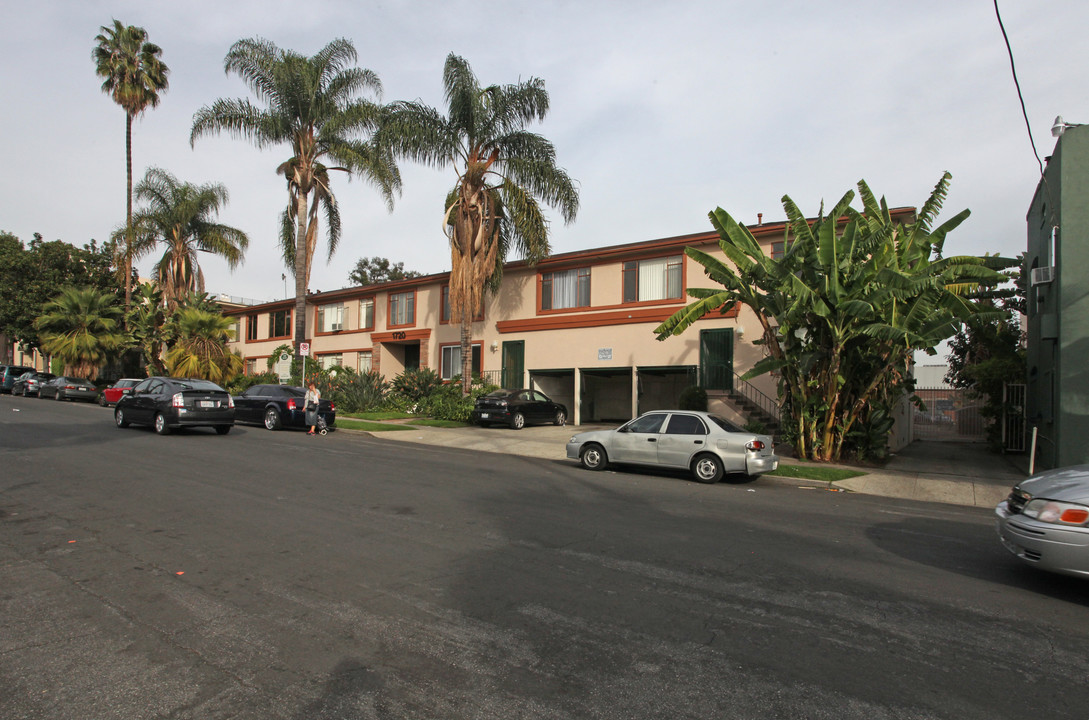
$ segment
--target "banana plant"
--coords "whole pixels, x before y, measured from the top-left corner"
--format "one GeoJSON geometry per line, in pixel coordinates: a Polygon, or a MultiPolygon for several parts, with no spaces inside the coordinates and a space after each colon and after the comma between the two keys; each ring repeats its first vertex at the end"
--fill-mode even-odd
{"type": "Polygon", "coordinates": [[[743,304],[753,311],[763,330],[756,343],[764,347],[765,357],[743,376],[746,380],[767,373],[777,373],[788,438],[800,458],[834,462],[848,455],[881,455],[895,405],[911,390],[910,369],[915,351],[936,354],[936,346],[969,320],[994,312],[969,297],[980,288],[1001,283],[1004,277],[997,271],[1017,261],[997,257],[943,256],[945,237],[970,215],[967,209],[934,228],[952,177],[946,172],[910,223],[895,222],[884,198],[877,199],[863,180],[857,184],[863,210],[854,209],[855,192],[847,192],[826,215],[823,203],[816,218],[807,218],[787,195],[782,198],[787,228],[782,258],[770,258],[747,228],[719,207],[709,217],[719,236],[720,257],[691,247],[685,251],[720,288],[688,288],[693,301],[655,329],[659,341],[682,333],[699,318],[743,304]],[[871,447],[873,437],[883,438],[879,447],[871,447]]]}

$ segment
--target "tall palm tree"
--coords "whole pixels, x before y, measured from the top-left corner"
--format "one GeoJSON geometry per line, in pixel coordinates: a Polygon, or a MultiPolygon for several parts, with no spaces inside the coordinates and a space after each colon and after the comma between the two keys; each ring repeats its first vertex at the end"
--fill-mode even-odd
{"type": "Polygon", "coordinates": [[[524,128],[531,122],[544,120],[550,104],[543,80],[535,78],[515,84],[482,88],[466,60],[451,53],[445,61],[443,80],[448,111],[445,117],[434,109],[418,102],[395,103],[377,139],[399,155],[440,168],[455,165],[456,183],[446,199],[443,225],[451,246],[450,304],[452,321],[461,321],[461,345],[463,394],[470,392],[472,319],[482,313],[485,287],[496,288],[508,250],[514,246],[531,265],[549,254],[548,225],[540,201],[558,210],[566,224],[574,220],[580,203],[575,183],[555,162],[555,149],[547,139],[524,128]]]}
{"type": "Polygon", "coordinates": [[[287,181],[289,204],[282,217],[281,243],[285,259],[295,276],[295,338],[297,358],[305,338],[305,300],[319,225],[319,209],[324,211],[330,258],[340,239],[340,212],[329,182],[330,170],[363,177],[381,191],[390,210],[402,180],[392,156],[372,142],[359,139],[374,131],[382,111],[381,106],[360,96],[366,93],[380,94],[381,83],[373,71],[354,67],[358,55],[349,40],[337,39],[309,58],[261,39],[243,39],[234,44],[224,60],[225,73],[236,72],[263,105],[258,106],[245,99],[220,99],[196,112],[191,133],[191,144],[204,135],[224,132],[249,139],[260,148],[287,143],[293,155],[276,169],[287,181]]]}
{"type": "Polygon", "coordinates": [[[188,292],[204,292],[204,278],[197,259],[197,252],[206,252],[224,258],[232,270],[241,262],[249,242],[245,233],[233,227],[214,222],[213,218],[228,201],[228,192],[223,185],[181,183],[168,171],[151,167],[136,188],[136,197],[147,205],[133,217],[133,255],[138,257],[158,245],[165,245],[166,249],[156,266],[157,279],[169,312],[173,311],[188,292]]]}
{"type": "Polygon", "coordinates": [[[42,314],[35,321],[45,351],[65,362],[65,373],[92,380],[99,370],[124,344],[124,336],[120,329],[122,310],[116,306],[117,299],[115,295],[87,287],[81,288],[67,287],[43,306],[42,314]]]}
{"type": "Polygon", "coordinates": [[[171,376],[200,378],[223,384],[231,380],[243,371],[244,362],[240,355],[231,352],[229,346],[231,321],[217,312],[210,312],[197,308],[181,308],[171,319],[176,335],[174,344],[166,355],[166,367],[171,376]]]}
{"type": "Polygon", "coordinates": [[[132,251],[132,122],[148,107],[156,107],[159,102],[159,94],[167,90],[169,69],[161,59],[162,49],[147,40],[147,33],[143,28],[124,25],[114,18],[112,26],[102,26],[95,40],[97,44],[92,53],[97,75],[103,77],[102,91],[111,95],[114,101],[124,109],[126,116],[126,169],[127,173],[126,198],[126,227],[128,231],[122,251],[125,267],[125,312],[129,310],[131,299],[132,251]]]}

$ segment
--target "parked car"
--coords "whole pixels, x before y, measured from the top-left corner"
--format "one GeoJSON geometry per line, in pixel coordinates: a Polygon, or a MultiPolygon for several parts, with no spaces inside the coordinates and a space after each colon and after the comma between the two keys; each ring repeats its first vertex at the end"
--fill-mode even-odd
{"type": "Polygon", "coordinates": [[[56,400],[84,400],[92,403],[96,399],[98,392],[93,382],[78,378],[67,376],[58,376],[53,379],[40,385],[38,394],[40,399],[52,398],[56,400]]]}
{"type": "MultiPolygon", "coordinates": [[[[254,385],[233,398],[235,409],[235,421],[241,423],[262,424],[269,430],[277,430],[283,427],[292,428],[305,428],[305,400],[306,390],[301,387],[281,385],[254,385]]],[[[331,430],[335,423],[335,405],[331,400],[321,399],[319,403],[319,416],[323,418],[327,427],[331,430]]]]}
{"type": "Polygon", "coordinates": [[[1024,563],[1046,571],[1089,578],[1089,465],[1066,467],[1039,473],[1017,484],[1007,499],[998,504],[995,511],[997,517],[996,528],[1002,545],[1024,563]]]}
{"type": "Polygon", "coordinates": [[[11,393],[14,382],[19,377],[28,372],[34,372],[36,368],[18,365],[0,365],[0,393],[11,393]]]}
{"type": "Polygon", "coordinates": [[[505,424],[514,429],[520,429],[530,423],[565,425],[567,418],[567,410],[564,405],[554,402],[539,391],[530,389],[508,390],[496,390],[478,398],[471,413],[471,421],[484,427],[494,424],[505,424]]]}
{"type": "Polygon", "coordinates": [[[229,434],[235,419],[234,401],[228,392],[214,382],[201,379],[159,377],[155,376],[143,380],[133,387],[131,392],[122,396],[117,403],[114,414],[116,427],[125,428],[131,424],[152,426],[159,435],[168,435],[174,427],[211,426],[220,434],[229,434]]]}
{"type": "Polygon", "coordinates": [[[19,376],[14,382],[11,391],[12,395],[21,395],[25,397],[29,395],[38,395],[41,384],[49,381],[57,377],[51,373],[37,372],[32,371],[19,376]]]}
{"type": "Polygon", "coordinates": [[[615,429],[592,431],[576,434],[566,443],[567,458],[579,460],[584,468],[601,471],[611,464],[629,464],[690,470],[700,483],[717,483],[726,474],[740,474],[751,477],[776,470],[780,459],[774,452],[772,439],[768,436],[743,431],[721,417],[705,412],[669,410],[647,412],[615,429]]]}
{"type": "Polygon", "coordinates": [[[130,378],[124,378],[119,380],[109,387],[104,389],[98,396],[98,402],[100,406],[107,407],[115,405],[122,396],[130,392],[134,386],[142,380],[130,378]]]}

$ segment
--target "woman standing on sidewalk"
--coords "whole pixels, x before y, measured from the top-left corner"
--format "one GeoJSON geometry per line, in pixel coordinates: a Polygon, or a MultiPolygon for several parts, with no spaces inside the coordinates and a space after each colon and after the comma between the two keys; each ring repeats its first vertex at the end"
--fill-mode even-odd
{"type": "Polygon", "coordinates": [[[318,420],[318,412],[321,394],[317,388],[315,382],[311,379],[307,385],[307,391],[305,397],[305,424],[311,427],[309,428],[308,435],[316,435],[315,431],[318,420]]]}

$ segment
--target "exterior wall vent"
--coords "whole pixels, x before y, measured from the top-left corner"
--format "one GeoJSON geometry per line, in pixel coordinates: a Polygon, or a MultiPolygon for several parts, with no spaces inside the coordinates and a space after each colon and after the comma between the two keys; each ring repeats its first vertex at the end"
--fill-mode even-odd
{"type": "Polygon", "coordinates": [[[1045,267],[1033,268],[1031,271],[1031,285],[1034,286],[1042,284],[1048,284],[1054,282],[1056,275],[1056,268],[1052,266],[1045,267]]]}

